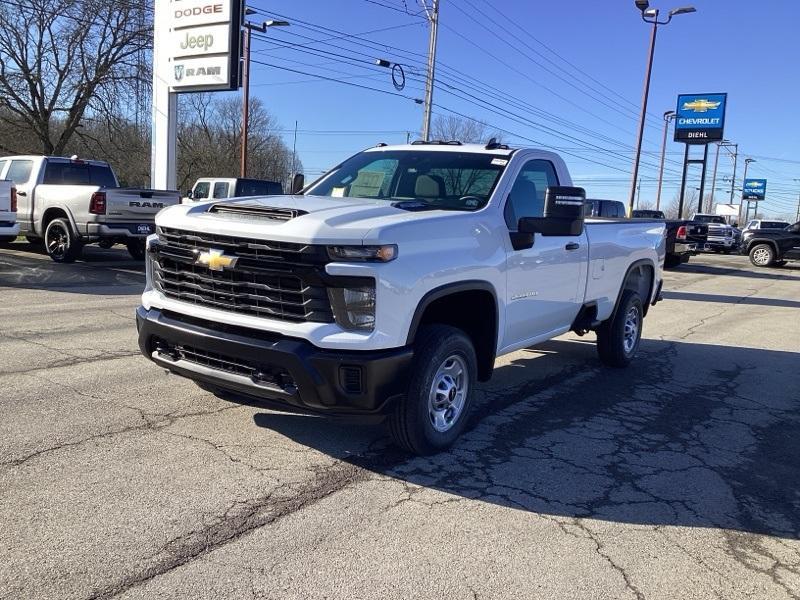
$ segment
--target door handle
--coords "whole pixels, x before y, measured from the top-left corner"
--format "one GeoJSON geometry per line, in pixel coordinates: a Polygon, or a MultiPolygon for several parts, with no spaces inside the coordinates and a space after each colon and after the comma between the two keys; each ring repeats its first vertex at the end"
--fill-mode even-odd
{"type": "Polygon", "coordinates": [[[17,196],[27,197],[27,193],[22,191],[18,192],[17,191],[17,196]]]}
{"type": "Polygon", "coordinates": [[[565,247],[566,250],[571,251],[576,250],[580,248],[580,244],[579,243],[571,242],[572,243],[568,243],[565,247]]]}

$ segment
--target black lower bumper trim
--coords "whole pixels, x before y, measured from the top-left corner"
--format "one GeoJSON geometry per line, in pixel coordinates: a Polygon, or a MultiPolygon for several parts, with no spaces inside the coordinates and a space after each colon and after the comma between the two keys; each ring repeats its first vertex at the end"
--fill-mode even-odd
{"type": "Polygon", "coordinates": [[[246,336],[244,328],[226,328],[192,318],[182,319],[181,315],[138,307],[136,315],[140,349],[145,356],[173,373],[225,390],[314,412],[342,415],[384,415],[396,399],[404,394],[413,353],[410,348],[363,352],[322,350],[303,340],[256,332],[246,336]]]}

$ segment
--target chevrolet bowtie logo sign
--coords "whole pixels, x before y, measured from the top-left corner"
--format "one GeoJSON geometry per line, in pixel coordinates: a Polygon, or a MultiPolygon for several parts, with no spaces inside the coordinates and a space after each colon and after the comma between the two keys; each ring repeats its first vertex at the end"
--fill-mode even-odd
{"type": "Polygon", "coordinates": [[[715,110],[720,106],[721,102],[715,102],[704,99],[697,99],[691,102],[687,102],[683,104],[683,110],[691,110],[695,112],[702,113],[706,112],[709,110],[715,110]]]}
{"type": "Polygon", "coordinates": [[[233,257],[225,255],[223,250],[211,249],[209,251],[198,253],[194,264],[208,267],[211,270],[220,272],[225,270],[235,268],[238,261],[238,257],[233,257]]]}

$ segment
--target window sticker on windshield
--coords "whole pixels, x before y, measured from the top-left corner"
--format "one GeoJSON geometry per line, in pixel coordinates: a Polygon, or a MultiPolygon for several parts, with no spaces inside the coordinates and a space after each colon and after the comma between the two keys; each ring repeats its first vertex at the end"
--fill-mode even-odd
{"type": "Polygon", "coordinates": [[[355,180],[351,185],[350,196],[357,197],[379,197],[386,173],[382,172],[361,170],[358,174],[355,180]]]}
{"type": "Polygon", "coordinates": [[[346,188],[344,187],[333,187],[331,194],[332,197],[342,198],[345,197],[346,188]]]}
{"type": "Polygon", "coordinates": [[[494,158],[493,160],[492,158],[491,164],[497,166],[505,166],[509,163],[507,159],[498,158],[494,158]]]}

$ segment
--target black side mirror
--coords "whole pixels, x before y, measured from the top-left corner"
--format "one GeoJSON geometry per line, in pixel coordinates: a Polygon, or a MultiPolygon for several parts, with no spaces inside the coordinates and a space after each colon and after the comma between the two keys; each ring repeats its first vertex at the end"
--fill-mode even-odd
{"type": "Polygon", "coordinates": [[[295,195],[300,193],[300,192],[305,186],[305,179],[303,174],[299,173],[294,175],[292,182],[291,194],[295,195]]]}
{"type": "Polygon", "coordinates": [[[546,191],[544,213],[544,217],[524,217],[519,220],[518,229],[520,233],[539,233],[544,236],[578,236],[583,232],[586,197],[586,193],[583,188],[560,186],[549,186],[546,191]]]}
{"type": "Polygon", "coordinates": [[[193,199],[193,192],[194,191],[190,190],[185,193],[185,197],[189,199],[193,199]]]}

